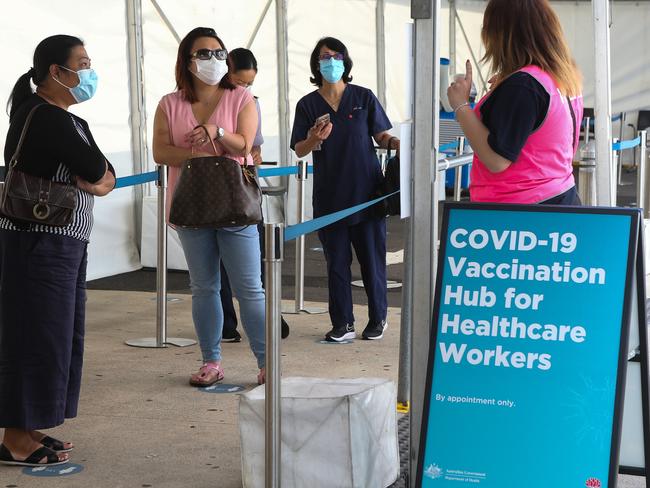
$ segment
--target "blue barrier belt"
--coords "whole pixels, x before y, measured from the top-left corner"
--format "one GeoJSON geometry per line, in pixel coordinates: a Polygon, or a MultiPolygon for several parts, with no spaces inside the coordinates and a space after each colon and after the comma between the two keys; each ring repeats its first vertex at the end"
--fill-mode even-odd
{"type": "Polygon", "coordinates": [[[636,139],[626,141],[622,141],[615,143],[613,143],[612,147],[614,151],[619,151],[627,149],[630,149],[640,145],[641,141],[640,137],[634,138],[636,139]]]}
{"type": "Polygon", "coordinates": [[[371,206],[378,202],[398,193],[398,190],[392,193],[349,208],[339,211],[302,223],[287,227],[284,234],[284,241],[290,241],[302,235],[310,233],[320,229],[347,217],[371,206]]]}
{"type": "Polygon", "coordinates": [[[265,168],[259,168],[257,172],[259,177],[286,176],[284,175],[298,174],[298,166],[289,166],[287,167],[265,168]]]}
{"type": "Polygon", "coordinates": [[[452,142],[439,146],[439,152],[448,152],[457,150],[458,146],[458,142],[456,141],[452,142]]]}
{"type": "Polygon", "coordinates": [[[158,171],[153,171],[151,172],[145,173],[129,176],[117,178],[115,188],[121,188],[145,183],[158,180],[158,171]]]}
{"type": "MultiPolygon", "coordinates": [[[[298,174],[298,166],[286,166],[288,167],[265,168],[259,168],[257,172],[259,177],[263,177],[284,176],[294,174],[298,174]]],[[[308,173],[311,174],[313,173],[313,165],[308,165],[308,173]]]]}

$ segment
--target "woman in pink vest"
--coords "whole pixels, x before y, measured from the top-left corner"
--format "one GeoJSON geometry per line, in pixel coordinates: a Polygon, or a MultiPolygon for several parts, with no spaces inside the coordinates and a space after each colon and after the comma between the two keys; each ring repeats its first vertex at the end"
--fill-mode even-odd
{"type": "MultiPolygon", "coordinates": [[[[252,95],[245,89],[233,83],[228,72],[228,53],[224,44],[213,29],[198,27],[189,32],[179,45],[176,67],[177,90],[163,97],[158,106],[154,119],[153,155],[156,163],[169,165],[168,203],[167,214],[183,163],[193,157],[212,156],[215,149],[208,137],[213,140],[218,154],[236,160],[241,164],[253,164],[250,154],[258,123],[257,111],[252,95]]],[[[257,380],[260,384],[265,382],[265,296],[261,281],[260,248],[257,226],[250,225],[241,227],[177,229],[189,269],[192,294],[192,315],[203,357],[203,363],[199,370],[189,378],[192,386],[208,386],[223,379],[225,374],[221,364],[221,345],[223,322],[223,311],[219,295],[221,284],[220,265],[222,261],[228,273],[233,292],[239,303],[242,322],[259,369],[257,380]]]]}
{"type": "Polygon", "coordinates": [[[467,60],[465,77],[452,83],[448,90],[448,96],[457,118],[474,151],[474,158],[470,176],[470,199],[477,202],[580,205],[572,172],[572,161],[576,150],[583,109],[581,90],[581,76],[567,46],[559,20],[547,0],[490,0],[485,10],[481,35],[486,51],[483,61],[489,61],[493,74],[490,91],[472,109],[468,103],[472,77],[471,64],[467,60]]]}

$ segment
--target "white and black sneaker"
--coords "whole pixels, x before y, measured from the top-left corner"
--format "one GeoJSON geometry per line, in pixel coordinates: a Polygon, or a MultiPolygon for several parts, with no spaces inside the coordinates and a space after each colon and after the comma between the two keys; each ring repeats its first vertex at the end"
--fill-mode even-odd
{"type": "Polygon", "coordinates": [[[362,334],[362,338],[368,340],[377,340],[382,339],[385,330],[388,324],[386,319],[378,323],[368,323],[362,334]]]}
{"type": "Polygon", "coordinates": [[[325,336],[325,340],[333,342],[341,342],[347,340],[351,340],[356,338],[356,334],[355,332],[354,325],[350,324],[346,324],[341,326],[334,326],[325,336]]]}

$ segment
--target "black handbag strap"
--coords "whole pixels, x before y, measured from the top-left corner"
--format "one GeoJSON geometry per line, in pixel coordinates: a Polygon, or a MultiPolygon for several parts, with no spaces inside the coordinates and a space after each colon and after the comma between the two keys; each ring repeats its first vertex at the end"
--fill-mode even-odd
{"type": "Polygon", "coordinates": [[[35,112],[39,107],[49,105],[45,103],[41,103],[33,107],[29,113],[26,119],[20,136],[19,141],[13,156],[11,160],[11,166],[15,166],[18,160],[27,131],[30,124],[33,116],[35,112]]]}
{"type": "Polygon", "coordinates": [[[569,97],[567,96],[566,98],[568,103],[572,119],[573,124],[572,125],[573,130],[573,134],[572,145],[574,154],[575,156],[576,148],[576,118],[573,106],[569,97]]]}
{"type": "Polygon", "coordinates": [[[396,140],[399,138],[395,136],[391,136],[389,140],[388,139],[387,150],[387,161],[391,159],[391,146],[392,140],[396,140]]]}

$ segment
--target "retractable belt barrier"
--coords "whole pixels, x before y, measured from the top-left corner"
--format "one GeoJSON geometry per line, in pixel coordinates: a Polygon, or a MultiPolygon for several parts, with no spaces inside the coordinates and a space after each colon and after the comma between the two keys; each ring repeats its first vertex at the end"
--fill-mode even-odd
{"type": "Polygon", "coordinates": [[[634,139],[626,141],[622,141],[613,143],[612,148],[615,151],[620,151],[633,148],[639,146],[641,143],[641,137],[639,136],[634,139]]]}
{"type": "MultiPolygon", "coordinates": [[[[397,193],[399,190],[389,195],[386,195],[352,207],[299,224],[287,227],[285,231],[284,241],[291,241],[302,235],[313,232],[365,209],[397,193]]],[[[122,188],[157,181],[159,175],[158,171],[150,172],[117,178],[115,188],[122,188]]],[[[282,176],[294,174],[298,174],[299,166],[289,166],[291,167],[267,168],[262,168],[258,170],[258,176],[263,177],[282,176]]],[[[313,173],[313,165],[308,166],[308,173],[313,173]]]]}

